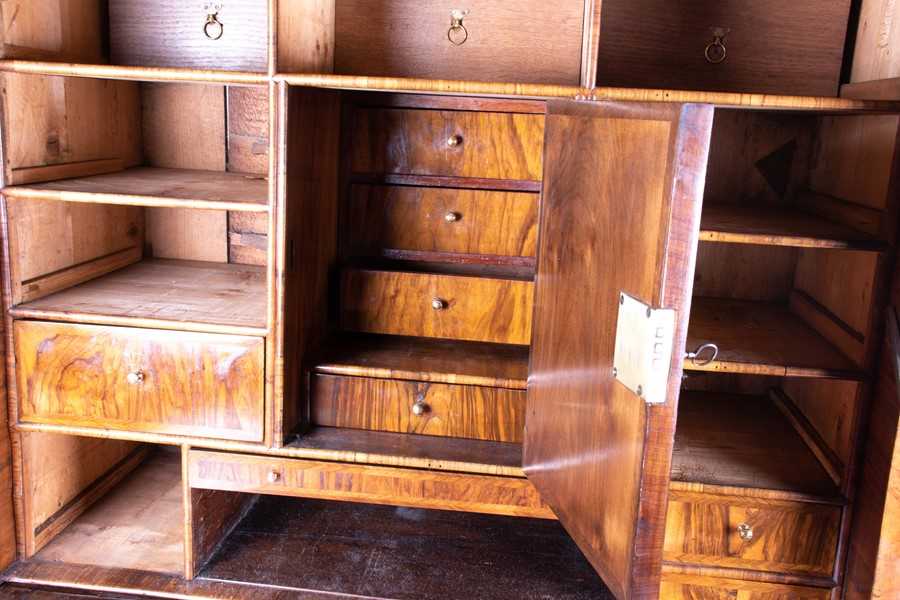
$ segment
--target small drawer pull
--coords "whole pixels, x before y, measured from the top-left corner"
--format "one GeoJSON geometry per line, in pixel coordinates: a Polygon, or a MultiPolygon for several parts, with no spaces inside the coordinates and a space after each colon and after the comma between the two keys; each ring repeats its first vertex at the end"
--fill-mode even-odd
{"type": "Polygon", "coordinates": [[[218,15],[222,8],[222,3],[208,3],[205,7],[207,13],[207,19],[203,28],[204,35],[209,39],[215,41],[221,39],[224,33],[224,24],[219,20],[218,15]]]}
{"type": "Polygon", "coordinates": [[[463,22],[463,21],[470,11],[466,10],[455,9],[451,11],[451,22],[447,36],[449,41],[456,46],[461,46],[468,40],[468,31],[463,22]]]}
{"type": "Polygon", "coordinates": [[[145,373],[141,370],[136,370],[128,373],[126,377],[126,381],[131,385],[137,385],[143,383],[145,379],[145,373]]]}
{"type": "Polygon", "coordinates": [[[446,213],[444,220],[448,223],[455,223],[461,220],[461,214],[456,212],[451,211],[446,213]]]}
{"type": "Polygon", "coordinates": [[[447,301],[443,299],[435,297],[431,300],[431,305],[434,310],[445,310],[448,306],[447,301]]]}
{"type": "Polygon", "coordinates": [[[725,44],[726,37],[730,33],[730,29],[721,27],[711,27],[713,37],[713,41],[706,46],[704,52],[706,60],[711,64],[719,64],[725,61],[727,57],[727,48],[725,44]]]}
{"type": "Polygon", "coordinates": [[[748,542],[752,541],[754,537],[754,532],[752,526],[746,523],[741,523],[737,528],[738,535],[742,541],[748,542]]]}
{"type": "Polygon", "coordinates": [[[418,398],[411,408],[411,412],[416,416],[421,416],[425,414],[429,410],[429,406],[425,402],[423,398],[418,398]]]}
{"type": "Polygon", "coordinates": [[[463,141],[462,135],[453,135],[447,139],[447,143],[448,147],[456,147],[461,145],[463,141]]]}
{"type": "Polygon", "coordinates": [[[272,484],[280,482],[282,477],[280,471],[273,469],[268,472],[267,477],[267,481],[272,484]]]}
{"type": "Polygon", "coordinates": [[[695,367],[702,367],[707,366],[716,360],[719,352],[719,349],[717,345],[713,343],[705,343],[692,352],[688,352],[686,356],[692,363],[695,367]],[[708,351],[710,354],[709,358],[704,360],[698,360],[701,354],[708,351]]]}

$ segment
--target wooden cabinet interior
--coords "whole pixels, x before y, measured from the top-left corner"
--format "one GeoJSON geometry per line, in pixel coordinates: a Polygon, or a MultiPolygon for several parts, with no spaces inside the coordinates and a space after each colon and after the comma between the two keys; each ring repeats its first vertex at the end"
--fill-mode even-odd
{"type": "Polygon", "coordinates": [[[896,248],[898,104],[836,98],[849,6],[846,0],[743,6],[688,2],[681,22],[652,2],[473,2],[455,24],[439,2],[387,2],[378,10],[354,0],[254,1],[213,14],[175,2],[2,2],[4,302],[12,460],[8,469],[0,437],[0,481],[14,479],[19,570],[69,582],[80,567],[100,580],[131,569],[177,594],[203,570],[260,495],[560,520],[615,597],[835,598],[865,566],[850,555],[879,524],[860,509],[861,450],[871,397],[890,395],[878,354],[896,248]],[[612,373],[619,293],[676,313],[675,346],[665,404],[649,405],[612,373]],[[727,61],[710,66],[704,56],[711,27],[726,27],[727,61]],[[812,35],[793,34],[814,10],[828,23],[812,35]],[[146,508],[155,516],[132,533],[124,523],[146,508]],[[223,25],[222,44],[202,33],[223,25]],[[630,89],[663,86],[692,91],[630,89]]]}

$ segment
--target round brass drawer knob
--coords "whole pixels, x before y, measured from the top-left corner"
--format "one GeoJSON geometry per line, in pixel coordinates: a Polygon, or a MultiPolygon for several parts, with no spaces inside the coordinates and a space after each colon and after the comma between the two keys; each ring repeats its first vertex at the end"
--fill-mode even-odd
{"type": "Polygon", "coordinates": [[[276,470],[270,470],[267,476],[268,482],[273,484],[278,483],[281,479],[281,473],[276,470]]]}
{"type": "Polygon", "coordinates": [[[445,310],[448,306],[448,302],[440,298],[432,298],[431,305],[434,310],[445,310]]]}
{"type": "Polygon", "coordinates": [[[741,523],[743,524],[738,525],[737,530],[739,536],[742,541],[748,542],[752,541],[754,537],[754,532],[752,526],[746,523],[741,523]]]}
{"type": "Polygon", "coordinates": [[[138,370],[129,372],[126,377],[126,381],[131,385],[137,385],[143,383],[145,379],[145,375],[143,371],[138,370]]]}
{"type": "Polygon", "coordinates": [[[447,145],[450,147],[455,147],[459,146],[463,143],[463,139],[461,135],[454,135],[447,139],[447,145]]]}
{"type": "Polygon", "coordinates": [[[453,223],[457,222],[461,220],[461,215],[456,212],[451,211],[447,212],[444,218],[447,223],[453,223]]]}
{"type": "Polygon", "coordinates": [[[425,414],[428,410],[428,406],[425,402],[421,400],[417,400],[412,406],[411,411],[416,416],[421,416],[425,414]]]}

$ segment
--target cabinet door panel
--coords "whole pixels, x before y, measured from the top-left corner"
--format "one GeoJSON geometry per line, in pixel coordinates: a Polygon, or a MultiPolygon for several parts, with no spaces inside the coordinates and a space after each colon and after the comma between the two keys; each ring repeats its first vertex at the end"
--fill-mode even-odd
{"type": "Polygon", "coordinates": [[[667,376],[667,402],[651,406],[614,379],[613,368],[619,293],[624,292],[652,306],[676,311],[674,348],[684,348],[698,235],[701,203],[713,110],[710,106],[594,103],[552,100],[548,105],[545,150],[545,168],[526,423],[524,465],[526,473],[618,598],[656,598],[659,590],[668,485],[682,361],[672,360],[667,376]]]}

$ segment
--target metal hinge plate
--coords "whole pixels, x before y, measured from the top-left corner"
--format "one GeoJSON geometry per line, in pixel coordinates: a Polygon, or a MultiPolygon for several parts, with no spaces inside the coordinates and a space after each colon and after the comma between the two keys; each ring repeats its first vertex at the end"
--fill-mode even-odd
{"type": "Polygon", "coordinates": [[[670,309],[655,309],[624,293],[620,293],[613,374],[618,381],[649,404],[662,404],[666,402],[667,386],[673,351],[673,342],[675,323],[675,311],[670,309]]]}

